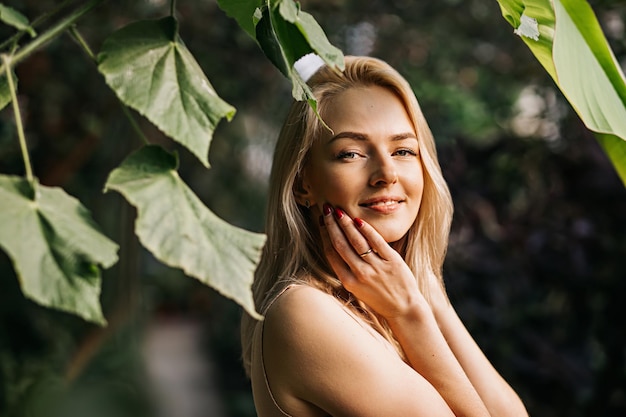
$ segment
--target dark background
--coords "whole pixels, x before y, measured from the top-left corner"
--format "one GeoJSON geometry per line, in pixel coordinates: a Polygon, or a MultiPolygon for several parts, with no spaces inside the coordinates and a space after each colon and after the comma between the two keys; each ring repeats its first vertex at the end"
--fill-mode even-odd
{"type": "MultiPolygon", "coordinates": [[[[369,54],[388,61],[410,80],[436,138],[443,170],[452,192],[456,210],[444,274],[451,299],[472,334],[499,371],[519,393],[532,416],[626,416],[626,282],[626,191],[592,134],[587,131],[537,61],[501,15],[498,3],[479,0],[399,1],[307,0],[301,4],[323,27],[331,41],[347,54],[369,54]]],[[[132,232],[135,211],[117,193],[101,193],[107,176],[129,152],[141,146],[115,98],[87,56],[69,36],[62,36],[18,66],[19,94],[34,171],[43,184],[61,186],[88,207],[106,234],[121,245],[120,262],[103,273],[103,306],[110,325],[104,330],[66,314],[45,309],[23,298],[8,256],[0,253],[0,416],[254,416],[250,390],[239,363],[238,306],[177,270],[162,265],[140,246],[132,232]],[[165,347],[177,344],[194,346],[195,357],[165,347]],[[187,372],[185,380],[164,382],[162,376],[187,372]],[[187,394],[178,404],[173,397],[177,389],[187,394]],[[195,400],[197,410],[187,410],[195,400]]],[[[179,0],[177,6],[181,35],[220,95],[239,110],[233,121],[220,123],[212,144],[208,171],[192,156],[135,114],[150,140],[181,152],[181,175],[209,207],[229,222],[258,232],[263,230],[265,194],[274,140],[290,101],[290,86],[249,37],[211,1],[179,0]]],[[[170,4],[163,0],[109,1],[79,21],[78,28],[95,52],[109,33],[134,20],[167,16],[170,4]]],[[[590,1],[622,66],[626,63],[626,1],[590,1]]],[[[0,173],[22,175],[23,168],[10,107],[0,113],[0,173]]],[[[56,3],[50,0],[5,1],[33,20],[56,3]]]]}

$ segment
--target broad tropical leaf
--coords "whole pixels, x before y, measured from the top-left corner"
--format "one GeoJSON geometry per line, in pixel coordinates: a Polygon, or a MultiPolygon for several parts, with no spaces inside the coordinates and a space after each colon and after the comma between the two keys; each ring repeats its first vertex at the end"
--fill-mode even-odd
{"type": "Polygon", "coordinates": [[[265,239],[264,235],[250,232],[233,226],[222,220],[209,210],[180,178],[177,171],[178,158],[157,146],[146,146],[129,156],[122,164],[110,174],[105,189],[112,189],[121,193],[138,211],[135,230],[142,243],[158,259],[171,266],[181,268],[185,273],[218,290],[221,294],[234,300],[244,307],[251,315],[257,316],[250,288],[262,245],[265,239]]]}
{"type": "Polygon", "coordinates": [[[0,4],[0,19],[2,22],[19,30],[22,31],[28,32],[31,37],[35,37],[36,33],[30,24],[26,17],[16,10],[10,7],[0,4]]]}
{"type": "Polygon", "coordinates": [[[123,102],[145,116],[165,133],[186,147],[200,159],[205,166],[209,166],[208,151],[214,130],[221,119],[225,117],[230,121],[236,110],[218,96],[207,78],[179,36],[177,21],[170,16],[157,21],[142,21],[133,23],[117,31],[106,40],[98,57],[99,69],[108,84],[123,102]]]}
{"type": "Polygon", "coordinates": [[[99,266],[107,268],[116,263],[118,246],[101,233],[88,212],[79,202],[59,188],[42,186],[37,182],[31,183],[24,178],[0,175],[0,245],[12,260],[24,295],[42,305],[70,312],[94,323],[105,324],[99,301],[101,282],[99,266]]]}
{"type": "Polygon", "coordinates": [[[622,159],[626,151],[626,79],[602,32],[601,28],[589,4],[584,0],[499,0],[503,15],[513,26],[554,80],[587,127],[598,134],[598,137],[625,184],[626,184],[626,159],[622,159]],[[536,21],[536,28],[539,33],[539,40],[534,40],[528,36],[528,27],[520,30],[523,21],[536,21]]]}

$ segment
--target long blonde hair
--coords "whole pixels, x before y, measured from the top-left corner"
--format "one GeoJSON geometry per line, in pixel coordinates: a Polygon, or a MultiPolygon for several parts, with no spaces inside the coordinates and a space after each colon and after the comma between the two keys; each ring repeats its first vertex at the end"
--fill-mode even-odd
{"type": "MultiPolygon", "coordinates": [[[[323,254],[318,228],[308,209],[297,204],[294,193],[308,158],[311,147],[326,128],[306,102],[294,102],[283,125],[276,146],[270,180],[266,224],[267,239],[252,287],[254,300],[258,311],[265,312],[268,305],[287,285],[296,282],[305,282],[339,298],[364,317],[403,354],[387,325],[365,306],[350,297],[334,274],[323,254]]],[[[318,102],[318,112],[323,115],[325,107],[332,98],[348,89],[356,87],[379,86],[389,89],[401,99],[415,128],[419,142],[424,176],[424,190],[420,210],[399,251],[413,272],[424,295],[428,298],[427,280],[434,275],[443,286],[442,267],[446,251],[453,208],[449,191],[438,162],[434,140],[410,85],[395,69],[379,59],[368,57],[345,57],[345,72],[339,74],[327,67],[320,68],[308,82],[318,102]]],[[[257,321],[244,313],[241,332],[244,368],[248,374],[250,369],[253,331],[257,321]]]]}

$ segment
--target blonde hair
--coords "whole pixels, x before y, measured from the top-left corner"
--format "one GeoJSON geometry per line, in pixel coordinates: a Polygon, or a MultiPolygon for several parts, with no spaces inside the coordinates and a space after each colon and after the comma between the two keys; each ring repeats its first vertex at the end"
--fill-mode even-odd
{"type": "MultiPolygon", "coordinates": [[[[314,286],[339,298],[370,322],[374,328],[394,344],[403,357],[402,351],[385,322],[348,294],[335,276],[323,253],[318,228],[308,209],[298,205],[294,195],[313,144],[326,128],[306,102],[294,102],[283,125],[276,146],[270,180],[266,224],[267,239],[252,287],[257,310],[264,313],[270,302],[289,284],[299,282],[314,286]]],[[[356,87],[379,86],[389,89],[401,99],[415,128],[420,145],[421,162],[423,166],[424,188],[420,210],[399,251],[415,275],[421,290],[428,299],[428,280],[434,275],[443,287],[442,267],[446,252],[453,207],[449,191],[438,162],[434,140],[410,85],[395,69],[379,59],[368,57],[345,57],[345,72],[338,73],[324,66],[307,81],[317,100],[319,113],[323,115],[325,108],[333,98],[345,90],[356,87]]],[[[241,332],[244,368],[249,374],[253,333],[256,321],[244,313],[241,332]]]]}

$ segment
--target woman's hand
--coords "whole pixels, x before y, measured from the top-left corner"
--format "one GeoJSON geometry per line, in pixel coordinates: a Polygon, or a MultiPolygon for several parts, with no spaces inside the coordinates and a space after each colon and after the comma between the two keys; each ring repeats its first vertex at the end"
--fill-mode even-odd
{"type": "Polygon", "coordinates": [[[325,204],[323,208],[323,217],[320,222],[322,239],[326,256],[328,260],[344,287],[358,299],[366,304],[388,321],[416,311],[429,312],[429,306],[420,291],[415,277],[403,259],[381,236],[372,226],[358,218],[352,219],[341,209],[325,204]]]}

